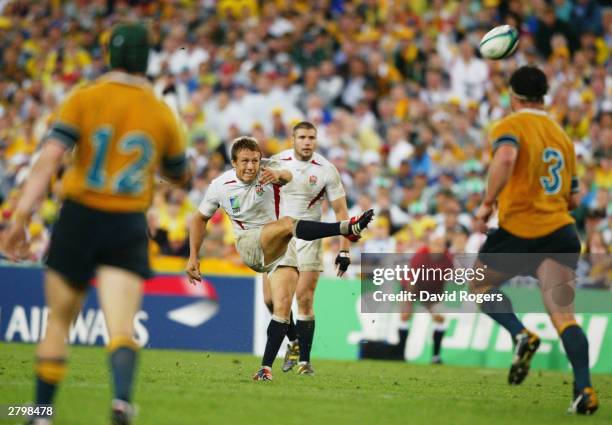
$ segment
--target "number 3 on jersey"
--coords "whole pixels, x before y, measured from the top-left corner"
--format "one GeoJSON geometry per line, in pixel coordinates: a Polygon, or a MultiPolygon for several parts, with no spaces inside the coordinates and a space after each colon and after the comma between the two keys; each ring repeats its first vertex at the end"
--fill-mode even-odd
{"type": "MultiPolygon", "coordinates": [[[[153,157],[153,147],[151,142],[148,137],[141,133],[132,133],[126,135],[117,143],[118,153],[125,155],[129,155],[132,151],[138,151],[138,155],[135,160],[122,169],[118,171],[112,176],[113,182],[113,193],[127,195],[137,195],[143,190],[143,177],[142,173],[150,163],[153,157]]],[[[110,144],[113,132],[109,126],[99,128],[93,135],[92,142],[94,150],[92,163],[87,176],[87,183],[89,187],[96,189],[101,189],[105,184],[107,180],[105,169],[110,144]]]]}
{"type": "Polygon", "coordinates": [[[565,165],[563,156],[559,150],[552,148],[547,148],[543,151],[542,160],[547,164],[549,164],[548,169],[549,176],[540,177],[540,182],[545,191],[546,194],[552,195],[558,193],[562,186],[561,172],[565,165]]]}

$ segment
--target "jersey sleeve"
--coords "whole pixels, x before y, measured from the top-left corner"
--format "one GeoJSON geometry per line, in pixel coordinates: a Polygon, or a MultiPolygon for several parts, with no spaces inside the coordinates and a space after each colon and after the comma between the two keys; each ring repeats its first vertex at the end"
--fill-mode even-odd
{"type": "Polygon", "coordinates": [[[286,168],[282,166],[281,162],[276,159],[273,157],[271,158],[262,158],[261,162],[261,166],[267,168],[273,169],[274,170],[278,170],[286,168]]]}
{"type": "Polygon", "coordinates": [[[490,138],[492,146],[492,152],[494,153],[500,146],[505,145],[510,145],[515,146],[518,150],[520,147],[520,142],[518,132],[514,128],[511,122],[507,118],[501,120],[492,127],[490,131],[490,138]]]}
{"type": "Polygon", "coordinates": [[[75,90],[66,99],[57,112],[49,130],[45,137],[45,141],[51,139],[58,140],[68,148],[72,149],[81,137],[81,100],[82,92],[79,90],[75,90]]]}
{"type": "Polygon", "coordinates": [[[186,152],[186,146],[185,135],[181,128],[177,117],[168,108],[167,115],[167,130],[164,142],[164,151],[162,156],[161,165],[165,174],[173,178],[180,178],[187,172],[188,166],[186,152]]]}
{"type": "Polygon", "coordinates": [[[334,166],[330,167],[329,176],[326,186],[326,192],[328,200],[332,202],[347,195],[346,194],[341,180],[340,174],[334,166]]]}
{"type": "Polygon", "coordinates": [[[198,209],[201,214],[206,217],[212,217],[212,216],[220,206],[216,185],[213,181],[209,186],[203,199],[200,203],[198,209]]]}

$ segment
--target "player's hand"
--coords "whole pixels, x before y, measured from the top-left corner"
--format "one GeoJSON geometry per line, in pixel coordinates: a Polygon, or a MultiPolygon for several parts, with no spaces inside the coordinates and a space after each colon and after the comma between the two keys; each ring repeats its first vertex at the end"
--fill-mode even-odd
{"type": "Polygon", "coordinates": [[[338,277],[341,277],[347,270],[351,262],[350,259],[350,255],[349,251],[343,250],[338,253],[338,254],[335,260],[336,269],[338,277]]]}
{"type": "Polygon", "coordinates": [[[260,172],[259,181],[260,184],[265,185],[271,183],[276,183],[278,180],[279,175],[278,171],[272,170],[268,168],[263,168],[260,172]]]}
{"type": "Polygon", "coordinates": [[[198,259],[190,257],[187,264],[186,268],[186,272],[188,276],[189,283],[195,285],[201,281],[200,267],[198,259]]]}
{"type": "Polygon", "coordinates": [[[8,228],[3,233],[3,237],[0,241],[0,252],[12,261],[20,261],[28,258],[29,254],[29,243],[27,239],[26,228],[25,223],[15,222],[11,222],[8,228]]]}
{"type": "Polygon", "coordinates": [[[476,230],[482,233],[486,233],[488,229],[487,228],[487,223],[490,217],[493,212],[494,207],[493,203],[487,203],[483,202],[478,209],[475,216],[476,221],[475,224],[476,230]]]}

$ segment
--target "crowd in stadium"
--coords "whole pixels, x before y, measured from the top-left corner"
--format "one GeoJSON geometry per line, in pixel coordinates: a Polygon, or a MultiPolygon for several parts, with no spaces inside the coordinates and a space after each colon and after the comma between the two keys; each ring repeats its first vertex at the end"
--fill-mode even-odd
{"type": "MultiPolygon", "coordinates": [[[[318,125],[319,151],[339,169],[344,183],[351,213],[373,207],[378,216],[373,230],[352,253],[356,264],[359,250],[382,252],[414,252],[432,233],[446,237],[452,253],[477,252],[485,236],[472,229],[473,212],[482,199],[490,150],[486,135],[491,124],[510,112],[507,78],[514,69],[527,63],[540,65],[549,79],[548,111],[573,139],[578,157],[582,204],[574,213],[586,252],[611,253],[612,241],[612,7],[596,0],[484,0],[480,1],[416,0],[293,0],[259,1],[254,0],[80,1],[15,1],[0,1],[0,223],[8,221],[28,169],[55,110],[72,88],[97,78],[107,70],[105,46],[112,24],[129,18],[148,22],[156,44],[146,72],[156,90],[183,120],[194,178],[189,192],[160,183],[148,216],[154,254],[188,256],[187,226],[210,181],[230,165],[228,152],[232,140],[243,133],[256,137],[267,157],[291,146],[291,125],[306,119],[318,125]],[[520,45],[511,59],[486,62],[477,55],[478,42],[489,29],[504,22],[520,29],[520,45]]],[[[41,206],[29,230],[33,239],[31,259],[37,261],[43,256],[58,209],[58,194],[56,190],[41,206]]],[[[211,219],[203,255],[236,259],[230,222],[220,212],[211,219]]],[[[326,268],[331,273],[337,248],[331,241],[326,268]]]]}

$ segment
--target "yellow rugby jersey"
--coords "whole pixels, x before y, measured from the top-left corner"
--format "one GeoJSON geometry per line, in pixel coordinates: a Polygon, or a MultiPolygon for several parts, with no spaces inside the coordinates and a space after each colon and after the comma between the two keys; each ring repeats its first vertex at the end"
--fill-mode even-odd
{"type": "Polygon", "coordinates": [[[91,84],[75,90],[60,108],[46,138],[52,138],[60,141],[70,148],[75,147],[72,160],[63,177],[62,186],[62,196],[95,209],[113,212],[134,212],[146,210],[151,203],[155,173],[160,164],[168,175],[179,178],[186,172],[187,165],[184,138],[174,114],[166,104],[156,97],[147,81],[143,78],[120,72],[110,72],[91,84]]]}
{"type": "Polygon", "coordinates": [[[512,175],[498,197],[499,225],[510,233],[523,238],[537,238],[548,234],[574,221],[570,215],[568,203],[571,193],[578,192],[578,180],[576,170],[576,159],[573,144],[558,124],[543,111],[535,109],[523,109],[499,121],[493,126],[490,134],[493,145],[493,152],[502,144],[510,144],[518,147],[518,155],[512,175]]]}

